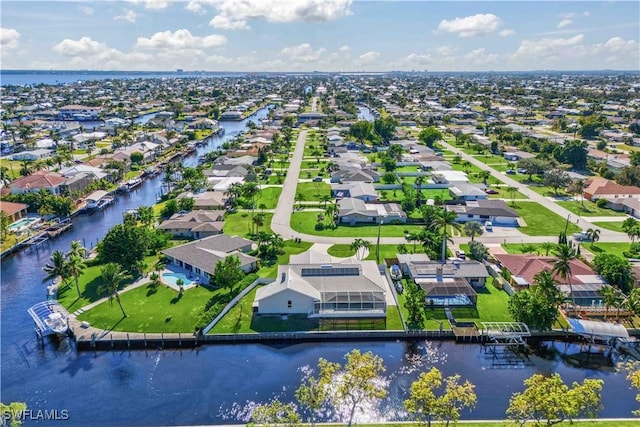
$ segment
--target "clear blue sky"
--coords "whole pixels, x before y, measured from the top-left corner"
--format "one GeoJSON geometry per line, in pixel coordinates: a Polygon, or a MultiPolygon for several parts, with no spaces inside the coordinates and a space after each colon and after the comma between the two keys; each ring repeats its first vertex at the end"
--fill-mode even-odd
{"type": "Polygon", "coordinates": [[[640,69],[640,2],[636,1],[507,1],[483,2],[305,0],[204,0],[182,1],[157,0],[105,1],[2,1],[0,12],[2,69],[176,70],[239,71],[357,71],[422,70],[436,71],[541,70],[640,69]]]}

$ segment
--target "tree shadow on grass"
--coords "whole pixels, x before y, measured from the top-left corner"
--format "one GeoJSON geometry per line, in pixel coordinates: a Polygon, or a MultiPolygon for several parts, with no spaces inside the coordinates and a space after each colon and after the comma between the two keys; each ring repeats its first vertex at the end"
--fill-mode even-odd
{"type": "Polygon", "coordinates": [[[157,293],[158,291],[159,284],[151,282],[146,286],[147,290],[146,296],[148,297],[157,293]]]}
{"type": "Polygon", "coordinates": [[[177,304],[182,298],[182,293],[178,293],[170,302],[171,305],[177,304]]]}

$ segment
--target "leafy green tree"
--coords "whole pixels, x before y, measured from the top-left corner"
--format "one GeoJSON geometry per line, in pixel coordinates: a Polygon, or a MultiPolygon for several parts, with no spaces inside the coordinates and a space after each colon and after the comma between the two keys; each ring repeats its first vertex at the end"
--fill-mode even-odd
{"type": "Polygon", "coordinates": [[[487,185],[487,181],[491,176],[491,172],[487,170],[481,170],[481,171],[477,173],[478,178],[482,179],[485,186],[487,185]]]}
{"type": "Polygon", "coordinates": [[[122,305],[119,293],[119,287],[123,280],[125,280],[128,276],[122,269],[120,265],[112,262],[110,262],[101,269],[101,276],[103,284],[99,292],[108,294],[110,305],[115,298],[123,314],[123,317],[128,317],[122,305]]]}
{"type": "Polygon", "coordinates": [[[161,216],[164,218],[169,218],[180,210],[179,207],[178,202],[174,197],[173,199],[169,199],[161,210],[161,216]]]}
{"type": "Polygon", "coordinates": [[[384,144],[389,144],[389,141],[394,137],[396,127],[398,124],[397,120],[390,116],[375,119],[373,125],[375,133],[380,136],[384,144]]]}
{"type": "Polygon", "coordinates": [[[154,224],[155,220],[155,216],[154,212],[153,207],[149,206],[140,206],[137,210],[138,217],[141,223],[146,227],[150,227],[154,224]]]}
{"type": "Polygon", "coordinates": [[[559,144],[554,150],[553,155],[558,161],[572,165],[573,168],[578,169],[583,169],[586,167],[587,159],[587,153],[588,145],[586,141],[572,140],[561,146],[559,144]]]}
{"type": "Polygon", "coordinates": [[[291,403],[285,404],[280,402],[277,398],[268,403],[257,405],[253,410],[251,420],[253,424],[267,427],[270,426],[295,426],[300,424],[300,418],[296,411],[295,406],[291,403]]]}
{"type": "Polygon", "coordinates": [[[595,418],[601,407],[601,393],[603,381],[599,379],[586,379],[581,383],[574,382],[571,387],[566,385],[559,374],[554,373],[549,376],[545,376],[541,374],[535,374],[523,382],[526,388],[523,392],[515,393],[511,396],[509,406],[506,412],[508,418],[522,425],[528,421],[534,421],[537,426],[544,423],[548,426],[579,417],[585,417],[595,418]]]}
{"type": "Polygon", "coordinates": [[[557,287],[551,272],[545,269],[535,276],[535,285],[528,289],[516,293],[510,297],[508,304],[508,309],[514,320],[525,323],[532,328],[542,331],[550,330],[557,319],[559,315],[558,309],[564,300],[564,295],[557,287]]]}
{"type": "Polygon", "coordinates": [[[347,426],[351,427],[356,410],[363,402],[381,399],[387,395],[387,391],[379,380],[380,375],[385,371],[382,358],[370,352],[361,353],[358,349],[354,349],[345,355],[346,362],[343,367],[337,363],[325,363],[321,369],[320,377],[331,378],[332,388],[330,399],[335,407],[346,407],[349,413],[347,426]]]}
{"type": "Polygon", "coordinates": [[[26,403],[22,402],[12,402],[8,404],[9,405],[0,402],[0,417],[3,426],[18,427],[22,425],[23,415],[27,409],[26,403]]]}
{"type": "Polygon", "coordinates": [[[227,257],[223,260],[219,260],[216,264],[214,272],[211,278],[211,284],[219,287],[226,288],[231,292],[234,285],[240,281],[245,275],[241,268],[241,262],[238,256],[232,255],[227,257]]]}
{"type": "Polygon", "coordinates": [[[636,238],[640,237],[640,222],[636,219],[632,217],[627,217],[622,223],[622,229],[630,238],[633,244],[636,238]]]}
{"type": "Polygon", "coordinates": [[[487,247],[480,242],[476,241],[469,242],[469,255],[471,259],[479,261],[483,261],[489,257],[489,251],[487,247]]]}
{"type": "Polygon", "coordinates": [[[466,235],[470,237],[472,242],[474,241],[474,238],[477,234],[477,236],[481,236],[483,234],[484,230],[482,226],[479,222],[475,221],[468,221],[470,222],[466,222],[463,226],[463,230],[466,235]]]}
{"type": "Polygon", "coordinates": [[[131,162],[135,164],[141,164],[143,161],[144,157],[143,153],[137,151],[132,153],[131,152],[130,158],[131,162]]]}
{"type": "Polygon", "coordinates": [[[596,272],[602,276],[607,283],[618,288],[619,289],[624,292],[629,292],[632,288],[634,278],[630,263],[627,259],[619,257],[617,255],[605,253],[600,253],[593,259],[592,264],[596,272]]]}
{"type": "Polygon", "coordinates": [[[407,321],[408,323],[408,327],[413,330],[418,330],[423,328],[425,319],[425,291],[414,282],[410,280],[406,282],[405,295],[406,295],[405,302],[405,308],[407,309],[408,315],[407,321]]]}
{"type": "Polygon", "coordinates": [[[554,194],[558,194],[558,189],[567,187],[571,180],[567,172],[559,168],[555,168],[547,171],[544,175],[544,185],[553,188],[554,194]]]}
{"type": "Polygon", "coordinates": [[[11,223],[11,221],[9,217],[6,212],[2,211],[0,211],[0,236],[3,241],[6,240],[7,237],[9,233],[9,227],[11,223]]]}
{"type": "MultiPolygon", "coordinates": [[[[330,373],[325,371],[323,375],[319,375],[316,378],[311,371],[304,377],[301,384],[295,392],[296,399],[302,408],[306,408],[310,416],[310,423],[312,427],[316,426],[316,419],[328,402],[330,394],[331,379],[335,373],[333,369],[329,369],[330,373]]],[[[318,365],[318,371],[322,372],[325,365],[330,363],[321,358],[318,365]]]]}
{"type": "Polygon", "coordinates": [[[105,237],[97,246],[98,260],[101,263],[116,263],[120,265],[122,269],[130,273],[134,271],[136,265],[142,262],[147,251],[147,245],[148,241],[144,230],[133,223],[118,224],[111,228],[105,237]]]}
{"type": "Polygon", "coordinates": [[[436,128],[431,126],[424,129],[419,133],[418,138],[423,144],[433,149],[435,143],[443,138],[442,133],[436,128]]]}
{"type": "Polygon", "coordinates": [[[368,121],[362,120],[363,121],[358,121],[351,126],[349,131],[350,135],[354,137],[362,144],[365,139],[369,139],[373,131],[373,127],[372,123],[368,121]]]}
{"type": "Polygon", "coordinates": [[[431,426],[432,417],[442,421],[457,423],[460,417],[460,410],[466,407],[473,408],[477,401],[474,385],[468,381],[460,384],[460,375],[454,375],[443,379],[442,374],[435,366],[428,372],[422,373],[418,379],[411,384],[409,399],[404,401],[404,407],[420,421],[427,420],[427,425],[431,426]],[[435,394],[444,385],[445,389],[439,395],[435,394]]]}

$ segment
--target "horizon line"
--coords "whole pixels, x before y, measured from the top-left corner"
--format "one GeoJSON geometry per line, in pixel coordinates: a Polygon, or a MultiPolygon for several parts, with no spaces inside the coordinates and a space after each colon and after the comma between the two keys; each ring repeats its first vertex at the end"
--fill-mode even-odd
{"type": "Polygon", "coordinates": [[[605,68],[599,69],[551,69],[509,70],[394,70],[378,71],[356,70],[349,71],[343,70],[338,70],[286,71],[282,70],[268,71],[264,70],[260,71],[206,70],[184,70],[180,69],[170,70],[108,70],[86,69],[0,69],[0,73],[11,72],[79,72],[102,73],[176,73],[184,74],[191,73],[214,73],[245,74],[249,73],[256,74],[275,74],[279,73],[292,74],[379,74],[402,73],[416,74],[439,73],[520,73],[543,72],[615,72],[640,73],[640,69],[609,69],[605,68]]]}

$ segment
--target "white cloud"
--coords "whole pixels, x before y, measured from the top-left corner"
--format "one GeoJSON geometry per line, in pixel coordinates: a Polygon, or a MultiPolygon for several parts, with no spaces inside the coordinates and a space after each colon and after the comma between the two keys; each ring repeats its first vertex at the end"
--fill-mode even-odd
{"type": "Polygon", "coordinates": [[[558,23],[557,28],[562,28],[569,25],[573,23],[573,20],[567,18],[562,20],[558,23]]]}
{"type": "Polygon", "coordinates": [[[586,17],[586,16],[590,16],[590,12],[588,11],[584,11],[582,15],[586,17]]]}
{"type": "Polygon", "coordinates": [[[344,45],[339,48],[340,53],[341,52],[348,52],[350,51],[350,47],[348,45],[344,45]]]}
{"type": "Polygon", "coordinates": [[[88,6],[78,6],[78,10],[82,13],[86,15],[93,15],[94,11],[94,9],[88,6]]]}
{"type": "Polygon", "coordinates": [[[231,58],[219,55],[211,55],[213,56],[209,56],[206,58],[206,62],[212,64],[216,64],[227,65],[232,63],[233,62],[233,58],[231,58]]]}
{"type": "Polygon", "coordinates": [[[286,47],[281,50],[281,54],[287,57],[293,61],[308,62],[316,61],[320,59],[325,55],[327,51],[324,47],[314,51],[309,43],[304,43],[298,46],[286,47]]]}
{"type": "Polygon", "coordinates": [[[350,7],[352,0],[232,0],[219,0],[211,3],[219,13],[233,21],[261,18],[271,22],[292,22],[296,21],[311,22],[324,22],[351,15],[350,7]]]}
{"type": "Polygon", "coordinates": [[[450,56],[454,54],[457,50],[457,48],[456,47],[448,46],[439,46],[436,50],[436,51],[439,55],[446,56],[450,56]]]}
{"type": "Polygon", "coordinates": [[[17,30],[8,28],[0,28],[0,46],[4,49],[14,49],[18,46],[19,42],[20,34],[17,30]]]}
{"type": "Polygon", "coordinates": [[[135,4],[142,4],[145,8],[150,9],[163,9],[168,7],[172,2],[171,0],[128,0],[132,3],[135,4]]]}
{"type": "Polygon", "coordinates": [[[431,55],[429,54],[423,54],[411,53],[405,58],[404,58],[403,62],[410,64],[421,64],[419,65],[431,63],[432,59],[431,55]]]}
{"type": "Polygon", "coordinates": [[[125,14],[116,16],[112,19],[116,20],[120,20],[125,21],[132,23],[135,23],[138,16],[138,14],[131,10],[125,10],[125,14]]]}
{"type": "Polygon", "coordinates": [[[505,37],[513,35],[517,34],[516,33],[513,29],[505,29],[499,32],[499,34],[500,36],[505,37]]]}
{"type": "Polygon", "coordinates": [[[202,5],[203,4],[199,1],[190,0],[185,7],[185,9],[199,15],[202,15],[206,13],[206,11],[202,5]]]}
{"type": "Polygon", "coordinates": [[[201,37],[192,35],[190,31],[186,29],[181,29],[172,33],[169,31],[159,32],[155,34],[150,38],[142,37],[138,37],[136,44],[137,47],[146,48],[173,49],[199,48],[201,47],[208,48],[223,45],[227,43],[227,38],[222,35],[212,35],[201,37]]]}
{"type": "Polygon", "coordinates": [[[451,21],[447,20],[442,20],[438,27],[439,31],[458,33],[460,37],[470,37],[483,36],[491,33],[497,29],[501,24],[501,20],[494,14],[476,14],[476,15],[459,18],[457,17],[451,21]]]}
{"type": "Polygon", "coordinates": [[[467,66],[476,67],[486,67],[487,65],[494,64],[498,60],[499,56],[496,54],[492,54],[486,53],[485,48],[480,48],[473,50],[464,55],[464,58],[467,62],[467,66]]]}
{"type": "Polygon", "coordinates": [[[66,39],[54,46],[53,50],[58,53],[67,56],[86,56],[97,55],[108,50],[108,47],[104,44],[93,40],[89,37],[85,36],[78,40],[66,39]]]}
{"type": "Polygon", "coordinates": [[[250,29],[245,20],[233,20],[228,17],[224,15],[217,15],[208,23],[215,28],[229,30],[246,30],[250,29]]]}
{"type": "Polygon", "coordinates": [[[551,57],[565,54],[568,47],[575,46],[579,44],[584,37],[583,34],[579,34],[573,37],[565,39],[561,38],[553,39],[544,38],[539,40],[523,40],[520,45],[515,54],[516,56],[545,57],[551,57]]]}
{"type": "Polygon", "coordinates": [[[380,54],[379,52],[375,51],[369,51],[359,56],[357,62],[361,64],[365,64],[370,63],[374,61],[379,58],[380,54]]]}

